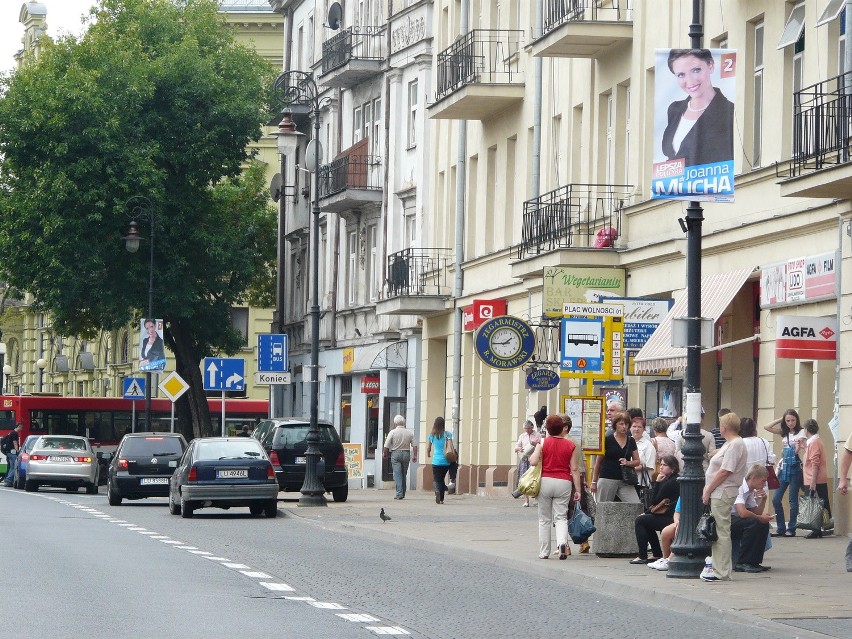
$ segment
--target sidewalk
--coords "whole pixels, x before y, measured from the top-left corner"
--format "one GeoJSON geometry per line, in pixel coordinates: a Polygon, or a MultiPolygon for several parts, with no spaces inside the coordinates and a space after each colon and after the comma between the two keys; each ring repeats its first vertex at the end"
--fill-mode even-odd
{"type": "Polygon", "coordinates": [[[480,554],[499,564],[608,594],[688,613],[697,612],[722,615],[738,622],[757,623],[768,630],[779,627],[771,620],[797,620],[784,625],[789,633],[791,624],[803,629],[799,637],[852,636],[852,573],[845,572],[845,549],[849,539],[833,536],[815,540],[796,538],[773,539],[774,548],[767,553],[764,563],[773,569],[761,574],[734,573],[733,582],[709,584],[696,579],[675,579],[642,565],[632,566],[623,558],[599,558],[593,554],[581,555],[572,543],[573,555],[566,561],[542,561],[537,558],[537,508],[521,508],[521,501],[506,497],[484,497],[469,495],[447,495],[444,505],[436,505],[432,492],[410,491],[404,500],[393,500],[394,490],[350,490],[349,500],[342,504],[329,501],[329,508],[299,508],[296,493],[281,493],[281,505],[289,514],[328,528],[347,530],[402,544],[416,544],[450,554],[480,554]],[[379,520],[380,507],[393,519],[387,523],[379,520]]]}

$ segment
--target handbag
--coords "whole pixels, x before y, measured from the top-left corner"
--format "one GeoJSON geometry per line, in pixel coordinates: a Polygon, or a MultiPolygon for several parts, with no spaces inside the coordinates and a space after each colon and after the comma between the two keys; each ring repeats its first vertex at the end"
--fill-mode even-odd
{"type": "Polygon", "coordinates": [[[639,494],[640,500],[643,506],[643,512],[647,513],[652,512],[652,499],[653,491],[650,486],[639,486],[639,494]]]}
{"type": "Polygon", "coordinates": [[[711,513],[709,506],[705,506],[702,514],[699,519],[696,529],[696,534],[699,540],[710,543],[718,541],[718,536],[715,519],[711,513]]]}
{"type": "Polygon", "coordinates": [[[520,478],[518,484],[518,492],[529,497],[538,497],[541,485],[541,478],[542,468],[541,461],[534,466],[531,466],[520,478]]]}
{"type": "MultiPolygon", "coordinates": [[[[638,476],[634,468],[626,465],[622,465],[621,468],[622,481],[627,484],[635,486],[639,484],[638,476]]],[[[628,435],[627,445],[625,448],[625,459],[628,459],[627,454],[627,450],[629,447],[630,436],[628,435]]]]}
{"type": "Polygon", "coordinates": [[[780,482],[777,476],[774,464],[769,462],[769,454],[768,447],[764,439],[764,443],[766,450],[767,454],[767,458],[766,469],[768,474],[767,479],[767,485],[768,489],[772,490],[780,488],[780,482]]]}
{"type": "Polygon", "coordinates": [[[668,510],[672,504],[672,500],[668,498],[664,498],[664,499],[650,507],[649,512],[652,514],[658,514],[662,515],[666,514],[668,510]]]}
{"type": "Polygon", "coordinates": [[[458,459],[458,456],[453,444],[452,439],[445,435],[444,456],[450,464],[456,463],[458,459]]]}
{"type": "Polygon", "coordinates": [[[596,530],[591,517],[583,511],[578,501],[574,507],[574,511],[568,523],[569,534],[572,540],[576,544],[580,544],[587,540],[596,530]]]}
{"type": "Polygon", "coordinates": [[[796,526],[797,529],[802,529],[814,531],[821,531],[823,524],[823,513],[824,505],[822,500],[816,495],[814,491],[809,491],[809,495],[803,495],[799,497],[799,511],[796,526]]]}

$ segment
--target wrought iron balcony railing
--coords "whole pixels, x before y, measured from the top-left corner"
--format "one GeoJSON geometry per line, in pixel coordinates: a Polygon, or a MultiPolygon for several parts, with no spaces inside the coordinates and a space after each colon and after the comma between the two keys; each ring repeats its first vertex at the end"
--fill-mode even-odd
{"type": "Polygon", "coordinates": [[[580,21],[626,21],[632,19],[632,11],[625,6],[629,3],[623,0],[544,0],[544,32],[547,33],[565,22],[580,21]]]}
{"type": "Polygon", "coordinates": [[[565,248],[610,248],[620,231],[622,212],[634,188],[628,185],[570,184],[551,191],[524,203],[522,241],[518,248],[518,259],[565,248]]]}
{"type": "Polygon", "coordinates": [[[440,100],[463,86],[475,83],[508,84],[522,82],[522,77],[517,68],[517,57],[522,31],[498,30],[473,30],[466,34],[445,50],[438,54],[436,100],[440,100]]]}
{"type": "Polygon", "coordinates": [[[794,94],[794,131],[791,170],[792,176],[798,176],[804,173],[834,165],[843,164],[852,160],[852,71],[802,89],[794,94]]]}
{"type": "Polygon", "coordinates": [[[322,68],[321,74],[326,74],[344,65],[354,59],[375,60],[382,60],[386,58],[385,31],[385,26],[361,26],[344,29],[338,34],[323,43],[322,68]]]}
{"type": "Polygon", "coordinates": [[[379,191],[383,189],[382,157],[372,155],[353,155],[343,156],[326,165],[320,166],[319,185],[319,199],[324,199],[348,189],[375,190],[379,191]]]}
{"type": "Polygon", "coordinates": [[[452,255],[449,249],[437,248],[409,248],[389,255],[387,265],[387,277],[384,293],[385,298],[404,296],[448,296],[452,293],[448,268],[451,263],[452,255]]]}

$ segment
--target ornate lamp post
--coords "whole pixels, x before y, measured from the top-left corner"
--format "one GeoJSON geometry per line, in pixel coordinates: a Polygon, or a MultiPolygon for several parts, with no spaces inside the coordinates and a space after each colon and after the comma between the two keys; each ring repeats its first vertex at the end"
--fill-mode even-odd
{"type": "MultiPolygon", "coordinates": [[[[136,220],[141,220],[147,222],[149,226],[149,276],[147,318],[153,320],[153,290],[154,256],[155,216],[154,208],[150,200],[144,196],[132,196],[125,205],[130,222],[127,235],[122,238],[125,242],[125,249],[131,253],[137,253],[143,238],[139,233],[136,220]]],[[[145,430],[152,430],[151,415],[151,409],[152,375],[150,371],[146,371],[145,406],[145,430]]]]}
{"type": "MultiPolygon", "coordinates": [[[[313,173],[314,181],[312,211],[312,221],[309,246],[311,253],[311,304],[310,308],[311,328],[309,404],[310,410],[310,425],[307,437],[306,464],[305,480],[301,490],[300,506],[327,506],[323,485],[318,478],[318,464],[321,453],[318,447],[320,436],[318,423],[319,397],[318,390],[319,346],[319,220],[319,165],[320,103],[318,87],[311,75],[296,69],[280,74],[273,85],[274,94],[286,108],[292,106],[308,106],[312,110],[314,130],[314,159],[306,162],[308,170],[313,173]]],[[[293,143],[287,140],[296,134],[295,125],[282,121],[278,134],[279,152],[284,153],[293,143]]]]}

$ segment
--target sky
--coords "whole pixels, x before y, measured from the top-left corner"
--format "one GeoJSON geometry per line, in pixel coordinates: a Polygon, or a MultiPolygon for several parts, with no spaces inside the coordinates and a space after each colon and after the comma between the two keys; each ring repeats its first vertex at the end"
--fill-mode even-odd
{"type": "MultiPolygon", "coordinates": [[[[26,4],[26,0],[0,0],[0,72],[6,72],[15,69],[14,54],[22,48],[23,26],[19,21],[21,7],[26,4]]],[[[79,36],[82,32],[81,16],[88,13],[88,9],[95,4],[96,0],[41,0],[41,4],[45,5],[47,12],[47,34],[53,38],[62,33],[68,33],[79,36]]]]}

